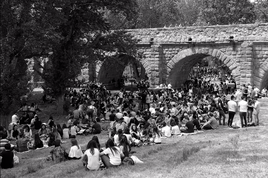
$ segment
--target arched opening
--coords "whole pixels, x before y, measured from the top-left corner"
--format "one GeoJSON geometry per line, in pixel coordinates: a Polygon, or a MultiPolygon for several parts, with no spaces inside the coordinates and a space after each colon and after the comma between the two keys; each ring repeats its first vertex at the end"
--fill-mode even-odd
{"type": "Polygon", "coordinates": [[[168,73],[169,71],[168,81],[172,86],[174,88],[181,88],[184,83],[189,79],[189,76],[191,72],[195,66],[201,63],[203,59],[208,58],[209,56],[213,57],[210,59],[216,59],[217,63],[221,64],[223,68],[224,69],[229,69],[231,74],[237,85],[239,85],[239,70],[235,60],[232,59],[221,52],[220,50],[204,48],[203,49],[195,48],[191,48],[182,51],[177,54],[168,64],[168,73]]]}
{"type": "Polygon", "coordinates": [[[136,81],[139,81],[143,79],[147,79],[147,76],[146,71],[141,62],[139,61],[135,58],[131,56],[123,54],[119,54],[121,55],[114,56],[106,59],[101,66],[98,76],[98,81],[104,85],[109,89],[119,89],[123,87],[124,83],[136,81]]]}

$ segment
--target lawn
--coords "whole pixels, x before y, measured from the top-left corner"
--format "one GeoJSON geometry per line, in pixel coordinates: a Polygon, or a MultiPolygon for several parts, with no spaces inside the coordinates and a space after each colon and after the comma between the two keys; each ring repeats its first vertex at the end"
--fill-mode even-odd
{"type": "MultiPolygon", "coordinates": [[[[92,172],[84,170],[81,161],[77,160],[54,164],[50,161],[45,161],[51,148],[47,148],[18,154],[21,163],[14,168],[7,170],[1,170],[2,177],[12,178],[19,177],[59,178],[63,178],[67,177],[74,178],[92,177],[97,178],[106,177],[110,178],[141,177],[185,177],[189,178],[194,177],[202,178],[217,177],[250,177],[268,177],[268,171],[266,171],[268,164],[268,136],[267,132],[268,128],[266,117],[268,116],[268,99],[266,98],[261,100],[262,104],[261,111],[260,126],[240,129],[232,129],[225,127],[221,127],[217,130],[207,131],[194,135],[171,137],[173,138],[163,140],[161,145],[144,146],[139,148],[133,148],[136,156],[146,163],[130,166],[123,166],[116,168],[92,172]]],[[[87,136],[79,136],[78,141],[84,149],[87,143],[92,137],[92,135],[87,136]]],[[[104,134],[99,135],[100,141],[103,145],[107,138],[107,132],[102,133],[104,134]]],[[[66,139],[66,143],[62,145],[66,148],[70,148],[70,141],[66,139]]]]}

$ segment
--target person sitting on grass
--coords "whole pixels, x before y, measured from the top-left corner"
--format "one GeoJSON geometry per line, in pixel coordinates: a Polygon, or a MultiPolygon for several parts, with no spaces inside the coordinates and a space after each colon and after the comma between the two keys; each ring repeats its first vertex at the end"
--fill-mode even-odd
{"type": "Polygon", "coordinates": [[[13,168],[14,166],[14,154],[12,150],[11,151],[11,146],[9,143],[5,145],[5,149],[2,154],[1,168],[4,169],[13,168]]]}
{"type": "Polygon", "coordinates": [[[180,129],[182,133],[194,133],[194,126],[193,122],[189,120],[189,117],[184,117],[183,122],[185,123],[186,121],[185,127],[184,127],[180,129]]]}
{"type": "Polygon", "coordinates": [[[97,119],[93,121],[94,125],[93,123],[92,130],[92,134],[100,134],[101,132],[101,126],[97,121],[97,119]]]}
{"type": "Polygon", "coordinates": [[[70,129],[68,128],[67,128],[66,124],[63,124],[62,129],[63,133],[63,137],[61,138],[65,139],[69,139],[69,133],[70,129]]]}
{"type": "Polygon", "coordinates": [[[13,125],[13,129],[11,131],[11,139],[13,139],[17,140],[19,136],[20,132],[18,128],[18,125],[13,125]]]}
{"type": "Polygon", "coordinates": [[[55,143],[55,139],[56,141],[55,136],[52,132],[48,134],[48,138],[46,142],[49,147],[54,145],[55,143]]]}
{"type": "Polygon", "coordinates": [[[209,117],[210,117],[206,123],[202,126],[202,129],[207,130],[215,129],[218,128],[219,125],[218,122],[214,116],[214,114],[213,113],[209,113],[209,117]]]}
{"type": "Polygon", "coordinates": [[[32,131],[28,125],[25,125],[23,128],[24,139],[25,138],[26,138],[30,140],[32,139],[32,131]]]}
{"type": "Polygon", "coordinates": [[[29,149],[33,149],[42,148],[44,145],[40,138],[38,133],[37,132],[34,136],[34,138],[33,142],[29,145],[28,146],[29,149]]]}
{"type": "Polygon", "coordinates": [[[86,166],[86,169],[91,170],[98,170],[100,167],[100,152],[98,148],[97,149],[97,144],[94,140],[90,140],[87,145],[86,150],[82,159],[83,165],[86,166]]]}
{"type": "Polygon", "coordinates": [[[61,145],[61,141],[60,140],[56,140],[54,145],[56,146],[50,151],[50,152],[52,160],[57,163],[64,161],[68,158],[68,155],[65,150],[61,145]]]}
{"type": "Polygon", "coordinates": [[[161,134],[158,128],[159,127],[155,127],[153,130],[154,136],[153,134],[154,138],[154,143],[157,144],[161,144],[161,134]]]}
{"type": "Polygon", "coordinates": [[[72,138],[76,138],[76,136],[79,131],[79,127],[77,126],[78,124],[79,123],[75,121],[71,127],[70,130],[70,136],[68,137],[72,138]]]}
{"type": "Polygon", "coordinates": [[[96,142],[97,146],[97,147],[100,151],[100,145],[99,140],[97,136],[93,136],[92,139],[93,140],[96,142]]]}
{"type": "Polygon", "coordinates": [[[113,139],[116,146],[117,146],[121,143],[120,142],[121,137],[122,139],[123,133],[122,129],[119,129],[117,133],[118,134],[115,134],[113,138],[115,139],[113,139]]]}
{"type": "Polygon", "coordinates": [[[83,155],[82,149],[81,148],[78,144],[77,140],[73,138],[72,137],[71,142],[72,145],[69,152],[69,159],[80,159],[83,155]]]}
{"type": "Polygon", "coordinates": [[[108,141],[106,143],[106,149],[104,150],[100,153],[101,159],[106,168],[115,167],[120,165],[121,164],[121,160],[122,152],[121,152],[119,147],[115,146],[115,145],[112,139],[108,139],[108,141]]]}
{"type": "Polygon", "coordinates": [[[124,135],[122,135],[119,146],[120,150],[122,153],[122,160],[125,160],[123,159],[130,156],[131,147],[128,141],[126,136],[124,135]]]}
{"type": "MultiPolygon", "coordinates": [[[[1,137],[0,144],[0,156],[1,154],[5,149],[5,145],[10,143],[10,142],[7,138],[7,133],[1,132],[0,133],[0,139],[1,137]]],[[[2,129],[2,126],[0,126],[0,129],[2,129]]]]}
{"type": "Polygon", "coordinates": [[[16,142],[16,151],[21,152],[29,151],[28,150],[28,145],[29,139],[25,138],[24,139],[23,133],[20,133],[19,138],[16,142]]]}
{"type": "Polygon", "coordinates": [[[171,127],[167,125],[166,125],[165,121],[163,124],[162,131],[163,136],[168,138],[171,137],[171,127]]]}

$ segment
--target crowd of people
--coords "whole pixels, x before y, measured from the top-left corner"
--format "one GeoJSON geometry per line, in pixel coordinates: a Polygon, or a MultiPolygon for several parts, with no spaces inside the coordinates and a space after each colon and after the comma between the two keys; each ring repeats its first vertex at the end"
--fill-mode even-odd
{"type": "Polygon", "coordinates": [[[19,152],[46,147],[52,147],[50,160],[57,162],[73,159],[81,159],[87,170],[97,170],[103,167],[109,168],[118,166],[125,162],[127,164],[144,163],[131,153],[132,147],[139,147],[147,145],[161,144],[163,139],[167,139],[171,137],[198,133],[219,128],[219,125],[226,125],[232,128],[239,128],[259,125],[260,102],[258,100],[261,93],[259,89],[248,84],[232,90],[224,89],[224,83],[219,83],[215,89],[215,84],[201,78],[189,81],[180,89],[173,89],[170,85],[166,88],[150,89],[146,88],[138,91],[128,92],[122,89],[118,92],[112,92],[108,91],[100,84],[92,84],[87,88],[79,90],[70,90],[65,96],[65,101],[70,105],[66,123],[62,125],[55,122],[51,115],[47,123],[42,123],[38,117],[39,108],[34,104],[29,107],[25,106],[21,109],[25,112],[31,111],[31,116],[27,115],[19,118],[15,113],[12,117],[12,121],[8,129],[0,127],[0,147],[2,158],[2,168],[6,168],[13,167],[14,150],[19,152]],[[97,135],[104,131],[100,123],[101,121],[110,122],[108,128],[108,139],[104,147],[101,147],[97,135]],[[76,140],[78,134],[91,134],[95,135],[88,143],[84,151],[76,140]],[[68,153],[61,145],[65,139],[70,139],[72,145],[68,153]],[[236,113],[239,113],[240,118],[239,123],[233,120],[236,113]],[[15,140],[17,144],[11,145],[9,140],[15,140]]]}

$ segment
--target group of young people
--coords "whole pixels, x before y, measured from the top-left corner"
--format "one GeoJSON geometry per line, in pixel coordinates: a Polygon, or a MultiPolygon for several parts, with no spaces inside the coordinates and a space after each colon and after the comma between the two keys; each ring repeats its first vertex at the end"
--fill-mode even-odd
{"type": "MultiPolygon", "coordinates": [[[[233,90],[223,89],[224,82],[216,84],[201,78],[197,78],[186,83],[181,89],[173,89],[172,87],[153,89],[149,89],[145,88],[138,91],[131,92],[127,92],[122,89],[118,92],[113,93],[108,91],[102,85],[91,85],[87,88],[78,91],[74,90],[70,90],[65,96],[65,101],[75,108],[71,111],[67,117],[67,123],[62,126],[55,123],[51,116],[47,123],[42,123],[35,112],[33,116],[26,124],[22,123],[23,126],[18,125],[18,117],[14,114],[7,134],[5,136],[5,129],[0,127],[0,132],[1,136],[0,147],[3,151],[3,155],[7,155],[12,156],[8,151],[13,150],[6,138],[16,139],[14,150],[23,151],[45,147],[53,146],[51,153],[51,160],[59,162],[69,159],[81,159],[86,168],[90,170],[97,170],[102,167],[115,167],[120,165],[125,162],[128,164],[143,163],[138,158],[131,154],[132,147],[139,147],[145,145],[161,144],[163,139],[167,139],[175,135],[193,134],[205,130],[217,129],[221,125],[226,125],[226,116],[228,116],[228,126],[236,128],[253,125],[259,125],[260,102],[257,100],[259,96],[260,92],[257,88],[249,85],[244,85],[233,94],[233,90]],[[84,151],[77,142],[76,138],[78,134],[82,134],[89,130],[89,133],[98,134],[102,132],[100,121],[109,121],[108,133],[108,138],[105,147],[101,148],[97,137],[93,137],[88,143],[84,151]],[[70,139],[72,144],[69,153],[61,146],[63,139],[70,139]],[[233,119],[237,112],[239,112],[241,125],[234,123],[233,119]]],[[[1,163],[5,160],[4,156],[1,163]]]]}

